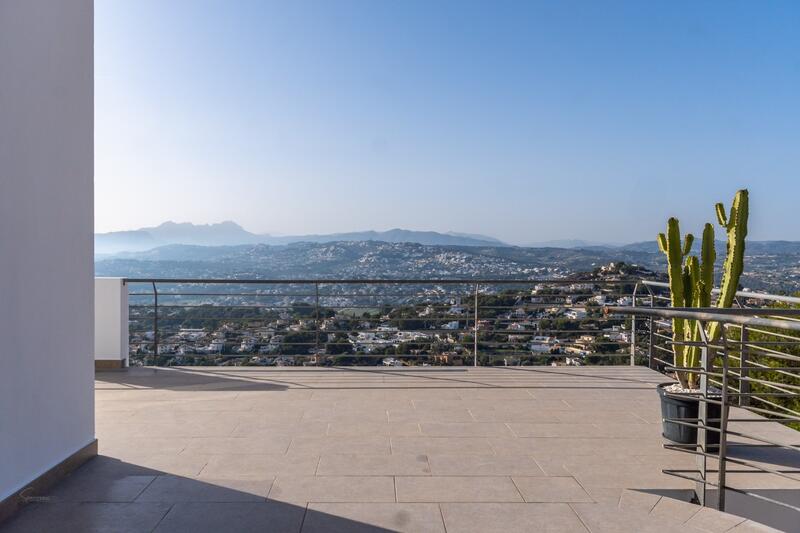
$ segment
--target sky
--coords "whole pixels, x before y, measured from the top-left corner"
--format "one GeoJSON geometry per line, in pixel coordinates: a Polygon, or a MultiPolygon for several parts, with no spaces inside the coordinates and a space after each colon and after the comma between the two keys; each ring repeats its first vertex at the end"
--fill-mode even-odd
{"type": "Polygon", "coordinates": [[[95,5],[95,225],[98,232],[132,229],[167,221],[206,223],[234,220],[252,232],[286,235],[394,228],[479,233],[519,244],[569,238],[618,243],[653,239],[670,215],[679,217],[684,228],[700,234],[703,222],[714,220],[714,202],[730,202],[737,188],[751,190],[750,238],[800,240],[800,6],[800,2],[672,1],[657,2],[351,1],[96,0],[95,5]]]}

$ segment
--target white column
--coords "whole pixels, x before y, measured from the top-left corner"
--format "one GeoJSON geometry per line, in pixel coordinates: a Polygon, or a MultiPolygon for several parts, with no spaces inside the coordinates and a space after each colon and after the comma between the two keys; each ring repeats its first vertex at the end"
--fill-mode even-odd
{"type": "Polygon", "coordinates": [[[120,368],[128,366],[128,348],[129,344],[128,331],[128,286],[122,278],[95,278],[95,367],[99,369],[108,368],[120,368]]]}

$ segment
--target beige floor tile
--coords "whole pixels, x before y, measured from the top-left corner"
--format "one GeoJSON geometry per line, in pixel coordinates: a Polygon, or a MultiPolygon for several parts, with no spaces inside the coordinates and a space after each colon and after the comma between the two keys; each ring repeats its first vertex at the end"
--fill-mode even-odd
{"type": "Polygon", "coordinates": [[[500,386],[491,388],[477,388],[465,390],[460,392],[460,398],[464,400],[474,401],[477,400],[502,401],[509,400],[530,400],[534,398],[527,389],[521,388],[507,388],[500,386]]]}
{"type": "Polygon", "coordinates": [[[157,436],[147,438],[141,437],[124,437],[115,436],[98,438],[98,452],[101,454],[118,457],[131,456],[129,455],[140,456],[143,454],[155,454],[159,453],[170,454],[177,454],[183,451],[187,446],[190,440],[189,438],[184,438],[157,436]]]}
{"type": "Polygon", "coordinates": [[[397,491],[397,500],[401,502],[508,502],[523,501],[511,479],[506,476],[460,476],[446,477],[442,476],[426,477],[403,477],[397,476],[395,480],[397,491]]]}
{"type": "Polygon", "coordinates": [[[460,408],[442,409],[432,409],[426,410],[407,408],[394,408],[387,411],[389,422],[413,422],[417,423],[430,422],[441,422],[445,423],[462,422],[466,423],[475,421],[470,411],[465,407],[460,408]]]}
{"type": "Polygon", "coordinates": [[[462,423],[456,422],[438,423],[424,422],[420,424],[422,435],[436,437],[513,437],[513,433],[509,429],[504,423],[492,422],[487,423],[479,422],[468,422],[462,423]]]}
{"type": "Polygon", "coordinates": [[[316,455],[280,454],[227,454],[209,456],[208,462],[200,473],[198,478],[225,479],[266,479],[281,475],[314,475],[320,458],[316,455]]]}
{"type": "Polygon", "coordinates": [[[374,533],[379,530],[415,533],[445,533],[440,510],[438,504],[418,503],[310,503],[303,525],[303,533],[374,533]]]}
{"type": "Polygon", "coordinates": [[[267,422],[256,424],[240,423],[234,430],[230,436],[235,437],[246,437],[269,438],[278,435],[283,435],[292,437],[305,436],[326,436],[329,424],[326,422],[294,422],[290,423],[278,422],[273,423],[267,422]]]}
{"type": "Polygon", "coordinates": [[[486,438],[476,437],[391,437],[391,453],[418,454],[434,455],[435,454],[494,455],[494,451],[486,438]]]}
{"type": "Polygon", "coordinates": [[[594,426],[587,424],[549,423],[515,422],[507,424],[515,437],[561,437],[565,438],[576,437],[595,437],[597,432],[594,426]]]}
{"type": "Polygon", "coordinates": [[[365,454],[351,455],[339,454],[341,455],[326,455],[322,456],[316,472],[317,476],[333,476],[356,475],[372,476],[377,475],[429,475],[431,472],[427,456],[420,454],[369,455],[365,454]]]}
{"type": "Polygon", "coordinates": [[[479,533],[540,532],[587,533],[586,529],[569,506],[565,504],[541,503],[442,503],[441,508],[448,533],[479,533]]]}
{"type": "Polygon", "coordinates": [[[352,454],[356,453],[371,454],[390,454],[390,437],[381,435],[359,435],[357,436],[338,436],[310,437],[302,436],[293,438],[288,449],[289,453],[325,455],[332,454],[352,454]]]}
{"type": "Polygon", "coordinates": [[[301,504],[312,502],[395,502],[395,492],[393,478],[389,476],[278,476],[273,485],[269,495],[269,499],[279,501],[301,504]]]}
{"type": "Polygon", "coordinates": [[[469,411],[473,418],[478,422],[529,423],[560,423],[561,421],[557,415],[558,411],[532,410],[525,410],[511,411],[494,408],[490,406],[482,407],[471,407],[469,411]]]}
{"type": "Polygon", "coordinates": [[[216,437],[191,439],[183,453],[200,454],[262,454],[285,453],[292,441],[292,437],[283,435],[276,435],[269,437],[216,437]]]}
{"type": "Polygon", "coordinates": [[[570,477],[532,477],[515,476],[511,478],[527,502],[538,503],[561,503],[584,502],[592,502],[592,499],[574,478],[570,477]]]}
{"type": "Polygon", "coordinates": [[[375,435],[394,436],[417,436],[421,435],[420,428],[420,424],[416,422],[331,422],[326,435],[333,436],[375,435]]]}
{"type": "Polygon", "coordinates": [[[544,472],[531,457],[523,456],[464,455],[456,453],[444,455],[432,455],[428,457],[431,467],[431,474],[438,476],[457,476],[461,475],[470,476],[510,476],[514,475],[529,476],[545,476],[544,472]]]}

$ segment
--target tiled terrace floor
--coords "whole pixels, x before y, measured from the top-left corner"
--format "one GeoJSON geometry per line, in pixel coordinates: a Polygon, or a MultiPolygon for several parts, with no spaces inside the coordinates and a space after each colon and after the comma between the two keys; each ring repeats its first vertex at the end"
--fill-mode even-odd
{"type": "Polygon", "coordinates": [[[657,397],[652,388],[665,377],[644,368],[617,367],[571,368],[384,369],[380,368],[321,369],[237,368],[134,369],[97,374],[97,434],[101,453],[52,491],[48,502],[29,504],[3,531],[317,531],[576,531],[580,532],[663,531],[763,531],[757,523],[686,503],[692,483],[660,473],[663,467],[693,467],[691,457],[662,449],[657,397]]]}

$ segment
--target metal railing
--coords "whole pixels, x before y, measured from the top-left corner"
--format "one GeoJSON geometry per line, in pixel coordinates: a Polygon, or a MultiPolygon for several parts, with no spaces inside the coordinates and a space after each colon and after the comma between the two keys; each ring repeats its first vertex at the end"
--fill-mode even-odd
{"type": "Polygon", "coordinates": [[[131,358],[143,364],[312,364],[316,365],[379,364],[382,358],[398,364],[441,364],[510,365],[559,363],[584,364],[635,364],[635,339],[624,317],[603,315],[601,303],[629,303],[636,280],[588,280],[396,279],[392,280],[324,279],[286,280],[250,279],[158,279],[128,278],[131,358]]]}
{"type": "Polygon", "coordinates": [[[800,303],[799,298],[744,292],[737,293],[737,309],[656,307],[669,301],[669,297],[655,291],[668,288],[664,283],[642,282],[649,292],[649,307],[607,307],[608,312],[646,319],[648,342],[640,346],[650,367],[671,374],[687,371],[699,375],[698,414],[697,418],[665,418],[664,422],[692,428],[697,431],[697,442],[691,445],[665,444],[665,448],[696,455],[697,470],[664,469],[664,473],[695,481],[698,500],[702,505],[713,504],[725,511],[726,492],[740,493],[799,513],[800,507],[790,499],[767,495],[762,491],[727,481],[733,464],[736,474],[767,474],[798,483],[796,490],[800,489],[800,433],[783,430],[764,431],[765,423],[800,429],[800,309],[791,306],[800,303]],[[671,319],[686,319],[697,321],[701,335],[700,342],[673,341],[671,334],[671,319]],[[700,367],[680,368],[675,364],[673,353],[675,346],[700,347],[700,367]],[[721,324],[719,339],[709,339],[706,333],[708,325],[714,322],[721,324]],[[748,449],[752,452],[772,450],[773,456],[757,453],[731,454],[732,447],[738,451],[748,449]],[[716,501],[709,502],[706,495],[711,489],[717,493],[716,501]],[[711,433],[718,433],[718,444],[709,438],[711,433]],[[775,465],[774,453],[785,454],[775,465]],[[712,416],[712,408],[718,409],[720,415],[712,416]]]}

